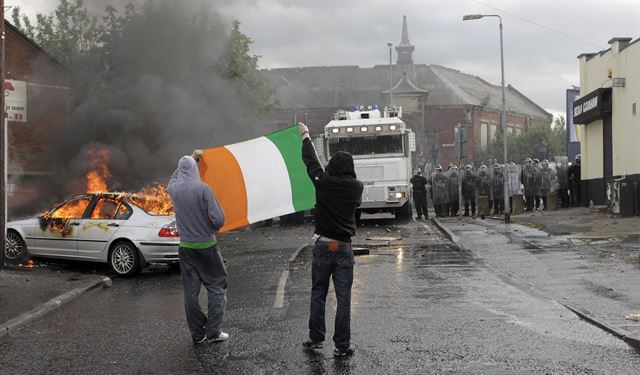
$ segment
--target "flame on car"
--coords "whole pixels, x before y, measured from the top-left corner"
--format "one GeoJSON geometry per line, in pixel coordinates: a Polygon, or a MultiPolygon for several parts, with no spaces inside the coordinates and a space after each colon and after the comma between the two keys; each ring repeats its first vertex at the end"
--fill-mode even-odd
{"type": "MultiPolygon", "coordinates": [[[[165,185],[154,182],[137,192],[108,193],[114,199],[119,203],[126,199],[151,215],[174,215],[172,202],[165,185]]],[[[108,185],[112,175],[107,165],[111,160],[109,150],[95,146],[87,150],[89,161],[89,171],[85,174],[86,185],[85,192],[88,194],[105,193],[109,192],[108,185]]],[[[77,219],[82,217],[91,199],[78,199],[78,200],[58,207],[54,210],[45,212],[40,215],[40,225],[42,230],[48,229],[60,233],[64,236],[71,234],[72,228],[68,223],[73,219],[77,219]]]]}

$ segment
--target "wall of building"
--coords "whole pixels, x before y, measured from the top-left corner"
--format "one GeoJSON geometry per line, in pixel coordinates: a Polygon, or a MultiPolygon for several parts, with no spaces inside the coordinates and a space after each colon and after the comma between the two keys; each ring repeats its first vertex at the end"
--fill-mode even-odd
{"type": "MultiPolygon", "coordinates": [[[[601,87],[611,87],[611,79],[607,76],[610,68],[613,77],[622,77],[626,78],[625,87],[612,87],[612,94],[613,173],[617,176],[640,173],[640,148],[636,146],[640,143],[640,68],[640,42],[636,42],[619,52],[614,44],[612,49],[601,55],[597,54],[589,59],[585,56],[580,57],[580,91],[581,97],[601,87]],[[636,103],[636,115],[632,113],[633,103],[636,103]]],[[[602,119],[589,124],[578,126],[578,135],[582,144],[582,173],[583,179],[603,178],[602,145],[602,119]]]]}
{"type": "Polygon", "coordinates": [[[69,124],[70,114],[71,94],[69,80],[69,72],[49,56],[10,27],[5,27],[6,32],[5,47],[5,79],[27,81],[27,122],[8,121],[8,165],[10,202],[9,211],[39,196],[38,186],[42,186],[42,181],[50,172],[46,162],[46,150],[52,133],[69,124]]]}

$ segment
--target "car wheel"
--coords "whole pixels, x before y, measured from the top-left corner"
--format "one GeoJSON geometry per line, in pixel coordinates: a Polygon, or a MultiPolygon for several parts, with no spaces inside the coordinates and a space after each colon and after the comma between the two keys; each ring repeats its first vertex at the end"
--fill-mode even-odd
{"type": "Polygon", "coordinates": [[[6,259],[13,260],[23,257],[27,254],[26,244],[22,238],[17,232],[13,230],[9,230],[6,235],[5,244],[5,255],[6,259]]]}
{"type": "Polygon", "coordinates": [[[140,269],[140,259],[136,248],[129,241],[119,241],[113,245],[109,253],[109,264],[113,270],[119,275],[124,276],[129,276],[138,273],[140,269]]]}

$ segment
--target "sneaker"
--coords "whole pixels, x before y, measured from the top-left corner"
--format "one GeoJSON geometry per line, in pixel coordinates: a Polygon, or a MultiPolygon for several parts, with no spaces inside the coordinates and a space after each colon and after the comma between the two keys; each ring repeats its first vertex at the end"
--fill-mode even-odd
{"type": "Polygon", "coordinates": [[[194,340],[194,345],[199,345],[204,344],[208,340],[206,335],[204,336],[199,340],[195,341],[194,340]]]}
{"type": "Polygon", "coordinates": [[[216,337],[213,337],[206,340],[209,342],[220,342],[228,340],[230,336],[229,335],[228,333],[222,332],[216,337]]]}
{"type": "Polygon", "coordinates": [[[334,357],[343,357],[350,356],[354,354],[355,349],[353,345],[350,345],[348,348],[344,349],[335,348],[334,351],[334,357]]]}
{"type": "Polygon", "coordinates": [[[314,341],[310,339],[306,339],[308,340],[303,341],[302,345],[306,348],[313,349],[322,349],[323,347],[323,342],[321,341],[314,341]]]}

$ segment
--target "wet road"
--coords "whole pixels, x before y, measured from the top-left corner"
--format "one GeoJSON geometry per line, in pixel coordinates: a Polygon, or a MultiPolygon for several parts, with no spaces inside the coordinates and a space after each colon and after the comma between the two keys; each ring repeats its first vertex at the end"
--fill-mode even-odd
{"type": "MultiPolygon", "coordinates": [[[[374,245],[368,255],[357,257],[352,302],[352,333],[357,352],[352,359],[333,359],[331,341],[319,352],[304,352],[299,344],[307,335],[311,251],[303,248],[293,262],[288,259],[310,238],[311,226],[263,228],[225,235],[220,241],[230,277],[225,330],[232,335],[228,342],[200,347],[191,346],[184,317],[180,277],[176,268],[157,268],[132,279],[116,279],[111,290],[95,290],[7,337],[0,338],[0,361],[2,374],[75,373],[131,373],[318,374],[329,373],[350,374],[428,373],[441,374],[635,374],[640,366],[640,355],[621,341],[580,320],[557,303],[532,290],[507,283],[479,258],[454,246],[429,226],[414,222],[396,226],[386,220],[369,220],[360,229],[356,244],[374,245]],[[279,281],[288,269],[281,308],[274,308],[279,281]],[[402,238],[388,244],[366,239],[381,236],[402,238]]],[[[330,292],[326,336],[331,337],[335,299],[330,292]]]]}

